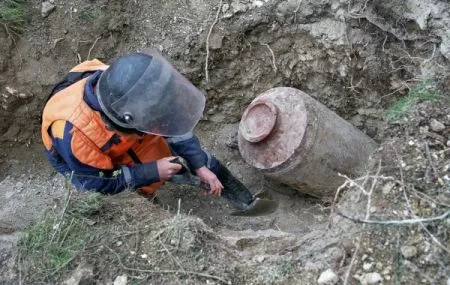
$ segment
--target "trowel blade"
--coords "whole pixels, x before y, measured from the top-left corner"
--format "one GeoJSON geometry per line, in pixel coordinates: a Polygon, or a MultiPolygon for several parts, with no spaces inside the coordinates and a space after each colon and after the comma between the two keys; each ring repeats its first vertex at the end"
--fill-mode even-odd
{"type": "Polygon", "coordinates": [[[233,212],[229,215],[236,216],[261,216],[270,214],[276,211],[278,204],[277,202],[270,199],[262,198],[256,198],[249,206],[248,204],[248,208],[240,211],[233,212]]]}

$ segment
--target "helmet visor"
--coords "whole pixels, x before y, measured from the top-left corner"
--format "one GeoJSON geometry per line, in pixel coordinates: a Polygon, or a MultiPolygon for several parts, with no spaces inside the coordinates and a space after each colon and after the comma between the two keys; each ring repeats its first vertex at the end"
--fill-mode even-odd
{"type": "MultiPolygon", "coordinates": [[[[172,66],[172,65],[161,56],[155,53],[145,52],[151,56],[151,61],[144,73],[127,92],[125,95],[110,104],[108,109],[103,104],[101,98],[107,94],[97,94],[102,108],[105,113],[113,122],[122,127],[127,128],[133,128],[145,133],[166,136],[181,136],[193,130],[196,125],[202,116],[205,105],[205,97],[195,86],[176,70],[172,66]]],[[[99,83],[97,87],[101,84],[101,77],[99,83]]]]}

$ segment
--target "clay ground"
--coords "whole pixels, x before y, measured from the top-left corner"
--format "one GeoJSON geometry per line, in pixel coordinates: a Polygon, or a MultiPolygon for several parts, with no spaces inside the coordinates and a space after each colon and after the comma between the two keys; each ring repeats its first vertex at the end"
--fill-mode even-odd
{"type": "MultiPolygon", "coordinates": [[[[174,0],[168,1],[128,1],[85,0],[44,2],[55,7],[44,17],[42,13],[43,1],[21,2],[21,22],[8,22],[4,10],[0,10],[0,240],[0,284],[52,284],[111,284],[119,276],[127,276],[129,284],[207,284],[230,282],[234,284],[317,284],[322,273],[330,268],[337,277],[329,282],[355,284],[445,284],[449,276],[449,216],[431,223],[394,226],[364,225],[335,214],[339,210],[362,219],[369,209],[369,217],[379,220],[405,220],[443,215],[450,208],[449,159],[450,135],[449,98],[450,76],[450,7],[448,1],[343,1],[335,0],[305,1],[289,0],[237,1],[174,0]],[[39,131],[39,116],[49,90],[72,67],[81,61],[96,57],[109,64],[118,54],[152,47],[162,53],[188,78],[205,93],[207,100],[205,114],[196,131],[203,145],[225,163],[254,193],[262,188],[271,191],[280,206],[276,213],[266,217],[252,218],[229,217],[231,207],[224,199],[207,197],[195,188],[166,185],[159,193],[163,206],[154,206],[133,193],[109,197],[96,207],[102,210],[81,218],[71,212],[68,216],[93,235],[83,237],[83,249],[72,250],[68,256],[51,255],[53,243],[27,244],[24,235],[47,211],[59,217],[65,206],[68,190],[64,179],[54,173],[43,157],[39,131]],[[355,181],[374,190],[371,200],[353,184],[348,184],[338,205],[304,196],[284,187],[274,185],[242,160],[236,145],[237,125],[246,106],[261,92],[276,86],[287,86],[297,88],[309,94],[378,142],[383,148],[373,160],[372,178],[355,181]],[[172,243],[172,231],[186,233],[186,243],[172,243]],[[44,263],[47,256],[62,258],[56,264],[44,263]],[[42,273],[36,265],[36,258],[48,267],[42,273]],[[382,160],[382,169],[377,171],[378,159],[382,160]],[[210,275],[187,274],[186,270],[210,275]],[[205,72],[206,60],[208,64],[208,81],[205,72]],[[138,240],[146,243],[141,249],[138,240]],[[162,275],[160,269],[171,271],[162,275]]],[[[86,194],[74,194],[70,207],[76,207],[86,194]]],[[[70,241],[71,232],[61,236],[60,244],[70,241]]]]}

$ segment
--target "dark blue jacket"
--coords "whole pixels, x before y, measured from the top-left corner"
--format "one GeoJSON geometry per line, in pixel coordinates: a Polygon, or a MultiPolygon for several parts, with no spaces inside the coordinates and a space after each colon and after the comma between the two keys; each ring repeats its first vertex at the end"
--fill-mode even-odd
{"type": "MultiPolygon", "coordinates": [[[[46,151],[47,158],[56,170],[60,173],[70,176],[72,182],[78,190],[85,191],[95,191],[107,194],[115,194],[121,192],[126,189],[136,190],[140,185],[133,180],[134,166],[124,165],[112,170],[106,171],[97,169],[82,163],[72,154],[71,143],[72,138],[71,131],[73,126],[70,122],[66,122],[64,129],[64,133],[62,137],[51,134],[53,144],[53,148],[50,152],[46,151]]],[[[208,153],[201,148],[198,138],[192,134],[188,134],[182,137],[170,138],[166,138],[173,154],[185,158],[193,169],[197,169],[203,166],[207,166],[214,171],[216,162],[208,153]]],[[[97,111],[101,110],[94,88],[102,72],[97,70],[90,78],[85,86],[84,96],[84,100],[90,108],[97,111]]],[[[152,162],[152,177],[147,177],[151,183],[158,182],[159,178],[156,162],[152,162]]],[[[120,136],[116,135],[101,149],[105,151],[114,144],[114,140],[120,140],[120,136]]]]}

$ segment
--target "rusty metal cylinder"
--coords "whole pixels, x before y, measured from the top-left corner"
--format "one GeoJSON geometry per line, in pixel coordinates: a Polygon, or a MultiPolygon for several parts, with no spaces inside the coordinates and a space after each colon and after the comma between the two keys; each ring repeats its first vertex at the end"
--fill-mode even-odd
{"type": "Polygon", "coordinates": [[[322,198],[334,196],[336,190],[343,182],[343,178],[338,173],[354,177],[363,169],[370,156],[378,146],[372,139],[304,92],[293,88],[280,87],[271,89],[258,96],[246,109],[240,122],[238,136],[239,149],[246,162],[256,168],[266,176],[284,184],[288,185],[303,193],[322,198]]]}

